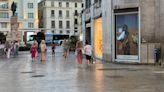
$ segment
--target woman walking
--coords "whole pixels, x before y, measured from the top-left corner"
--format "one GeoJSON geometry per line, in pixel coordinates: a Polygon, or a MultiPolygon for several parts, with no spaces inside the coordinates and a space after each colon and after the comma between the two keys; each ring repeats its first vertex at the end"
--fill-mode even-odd
{"type": "Polygon", "coordinates": [[[37,44],[34,42],[31,47],[31,51],[30,49],[32,61],[35,61],[36,57],[37,49],[37,44]]]}
{"type": "Polygon", "coordinates": [[[83,56],[82,50],[83,48],[81,40],[80,42],[79,40],[76,44],[76,49],[77,57],[76,55],[78,63],[81,64],[82,64],[83,56]]]}
{"type": "Polygon", "coordinates": [[[62,45],[63,45],[64,57],[67,58],[69,51],[69,41],[66,39],[64,39],[64,41],[62,45]]]}
{"type": "Polygon", "coordinates": [[[46,55],[47,47],[44,39],[43,41],[42,39],[41,43],[41,47],[40,45],[41,49],[41,61],[46,61],[46,55]]]}

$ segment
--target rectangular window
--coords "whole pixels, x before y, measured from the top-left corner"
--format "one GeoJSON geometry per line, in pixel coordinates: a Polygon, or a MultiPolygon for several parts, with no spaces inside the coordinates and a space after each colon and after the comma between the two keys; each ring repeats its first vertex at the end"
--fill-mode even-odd
{"type": "Polygon", "coordinates": [[[54,1],[51,1],[51,7],[54,7],[54,1]]]}
{"type": "Polygon", "coordinates": [[[55,21],[51,21],[51,28],[55,28],[55,21]]]}
{"type": "Polygon", "coordinates": [[[70,32],[70,30],[67,30],[66,33],[69,34],[70,32]]]}
{"type": "Polygon", "coordinates": [[[34,18],[34,14],[32,13],[28,13],[28,18],[34,18]]]}
{"type": "Polygon", "coordinates": [[[8,3],[6,2],[0,2],[0,9],[8,9],[8,3]]]}
{"type": "Polygon", "coordinates": [[[54,17],[55,15],[55,11],[53,10],[51,10],[51,17],[54,17]]]}
{"type": "Polygon", "coordinates": [[[59,10],[59,17],[62,17],[62,10],[59,10]]]}
{"type": "Polygon", "coordinates": [[[28,28],[34,28],[34,23],[28,23],[28,28]]]}
{"type": "Polygon", "coordinates": [[[75,7],[77,8],[77,3],[75,3],[75,7]]]}
{"type": "Polygon", "coordinates": [[[28,8],[33,8],[33,3],[28,3],[28,8]]]}
{"type": "Polygon", "coordinates": [[[62,2],[59,2],[59,7],[62,7],[62,2]]]}
{"type": "Polygon", "coordinates": [[[66,7],[69,7],[69,2],[66,2],[66,7]]]}
{"type": "Polygon", "coordinates": [[[100,0],[94,0],[94,3],[96,3],[100,0]]]}
{"type": "Polygon", "coordinates": [[[59,21],[59,28],[62,28],[63,26],[62,21],[59,21]]]}
{"type": "Polygon", "coordinates": [[[78,12],[79,11],[75,10],[75,16],[78,16],[78,12]]]}
{"type": "Polygon", "coordinates": [[[85,4],[87,9],[88,8],[91,6],[91,0],[86,0],[85,4]]]}
{"type": "Polygon", "coordinates": [[[78,29],[78,27],[73,28],[76,29],[78,29]]]}
{"type": "Polygon", "coordinates": [[[83,2],[81,5],[82,9],[84,6],[83,2]]]}
{"type": "Polygon", "coordinates": [[[7,28],[7,23],[1,23],[1,28],[7,28]]]}
{"type": "Polygon", "coordinates": [[[60,30],[60,34],[64,33],[62,32],[64,31],[60,30]]]}
{"type": "Polygon", "coordinates": [[[6,12],[1,12],[0,14],[0,18],[9,18],[9,14],[6,12]]]}
{"type": "Polygon", "coordinates": [[[66,28],[69,29],[70,27],[70,21],[66,21],[66,28]]]}
{"type": "Polygon", "coordinates": [[[78,20],[76,18],[75,20],[75,24],[78,24],[78,20]]]}
{"type": "Polygon", "coordinates": [[[66,17],[69,18],[70,16],[68,9],[66,12],[66,17]]]}

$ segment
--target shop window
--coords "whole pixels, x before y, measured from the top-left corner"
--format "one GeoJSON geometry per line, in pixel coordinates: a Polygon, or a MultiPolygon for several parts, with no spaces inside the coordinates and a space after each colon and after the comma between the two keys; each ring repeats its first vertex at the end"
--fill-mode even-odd
{"type": "Polygon", "coordinates": [[[115,10],[115,36],[116,42],[115,46],[116,50],[116,59],[134,59],[138,60],[139,56],[138,58],[139,47],[138,44],[139,46],[139,37],[138,32],[139,32],[138,28],[139,26],[138,17],[138,13],[136,8],[131,8],[133,9],[123,9],[115,10]],[[121,13],[122,14],[117,14],[117,13],[121,13]]]}

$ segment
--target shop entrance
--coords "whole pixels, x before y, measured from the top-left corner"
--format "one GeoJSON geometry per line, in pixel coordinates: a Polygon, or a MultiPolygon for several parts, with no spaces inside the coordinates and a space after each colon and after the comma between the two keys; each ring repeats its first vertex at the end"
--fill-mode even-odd
{"type": "Polygon", "coordinates": [[[87,27],[89,28],[86,28],[86,32],[85,37],[86,41],[88,41],[91,45],[91,27],[87,27]]]}
{"type": "Polygon", "coordinates": [[[102,31],[103,33],[102,26],[102,17],[95,19],[94,24],[94,48],[95,52],[94,50],[95,54],[95,57],[101,59],[102,59],[103,52],[102,47],[102,43],[103,45],[102,40],[102,31]]]}

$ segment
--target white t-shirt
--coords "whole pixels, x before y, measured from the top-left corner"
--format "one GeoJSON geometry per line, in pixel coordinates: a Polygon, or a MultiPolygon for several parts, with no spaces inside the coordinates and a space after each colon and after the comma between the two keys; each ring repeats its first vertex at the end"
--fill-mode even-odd
{"type": "Polygon", "coordinates": [[[91,56],[92,54],[92,49],[91,45],[86,45],[84,48],[84,50],[85,54],[91,56]]]}

